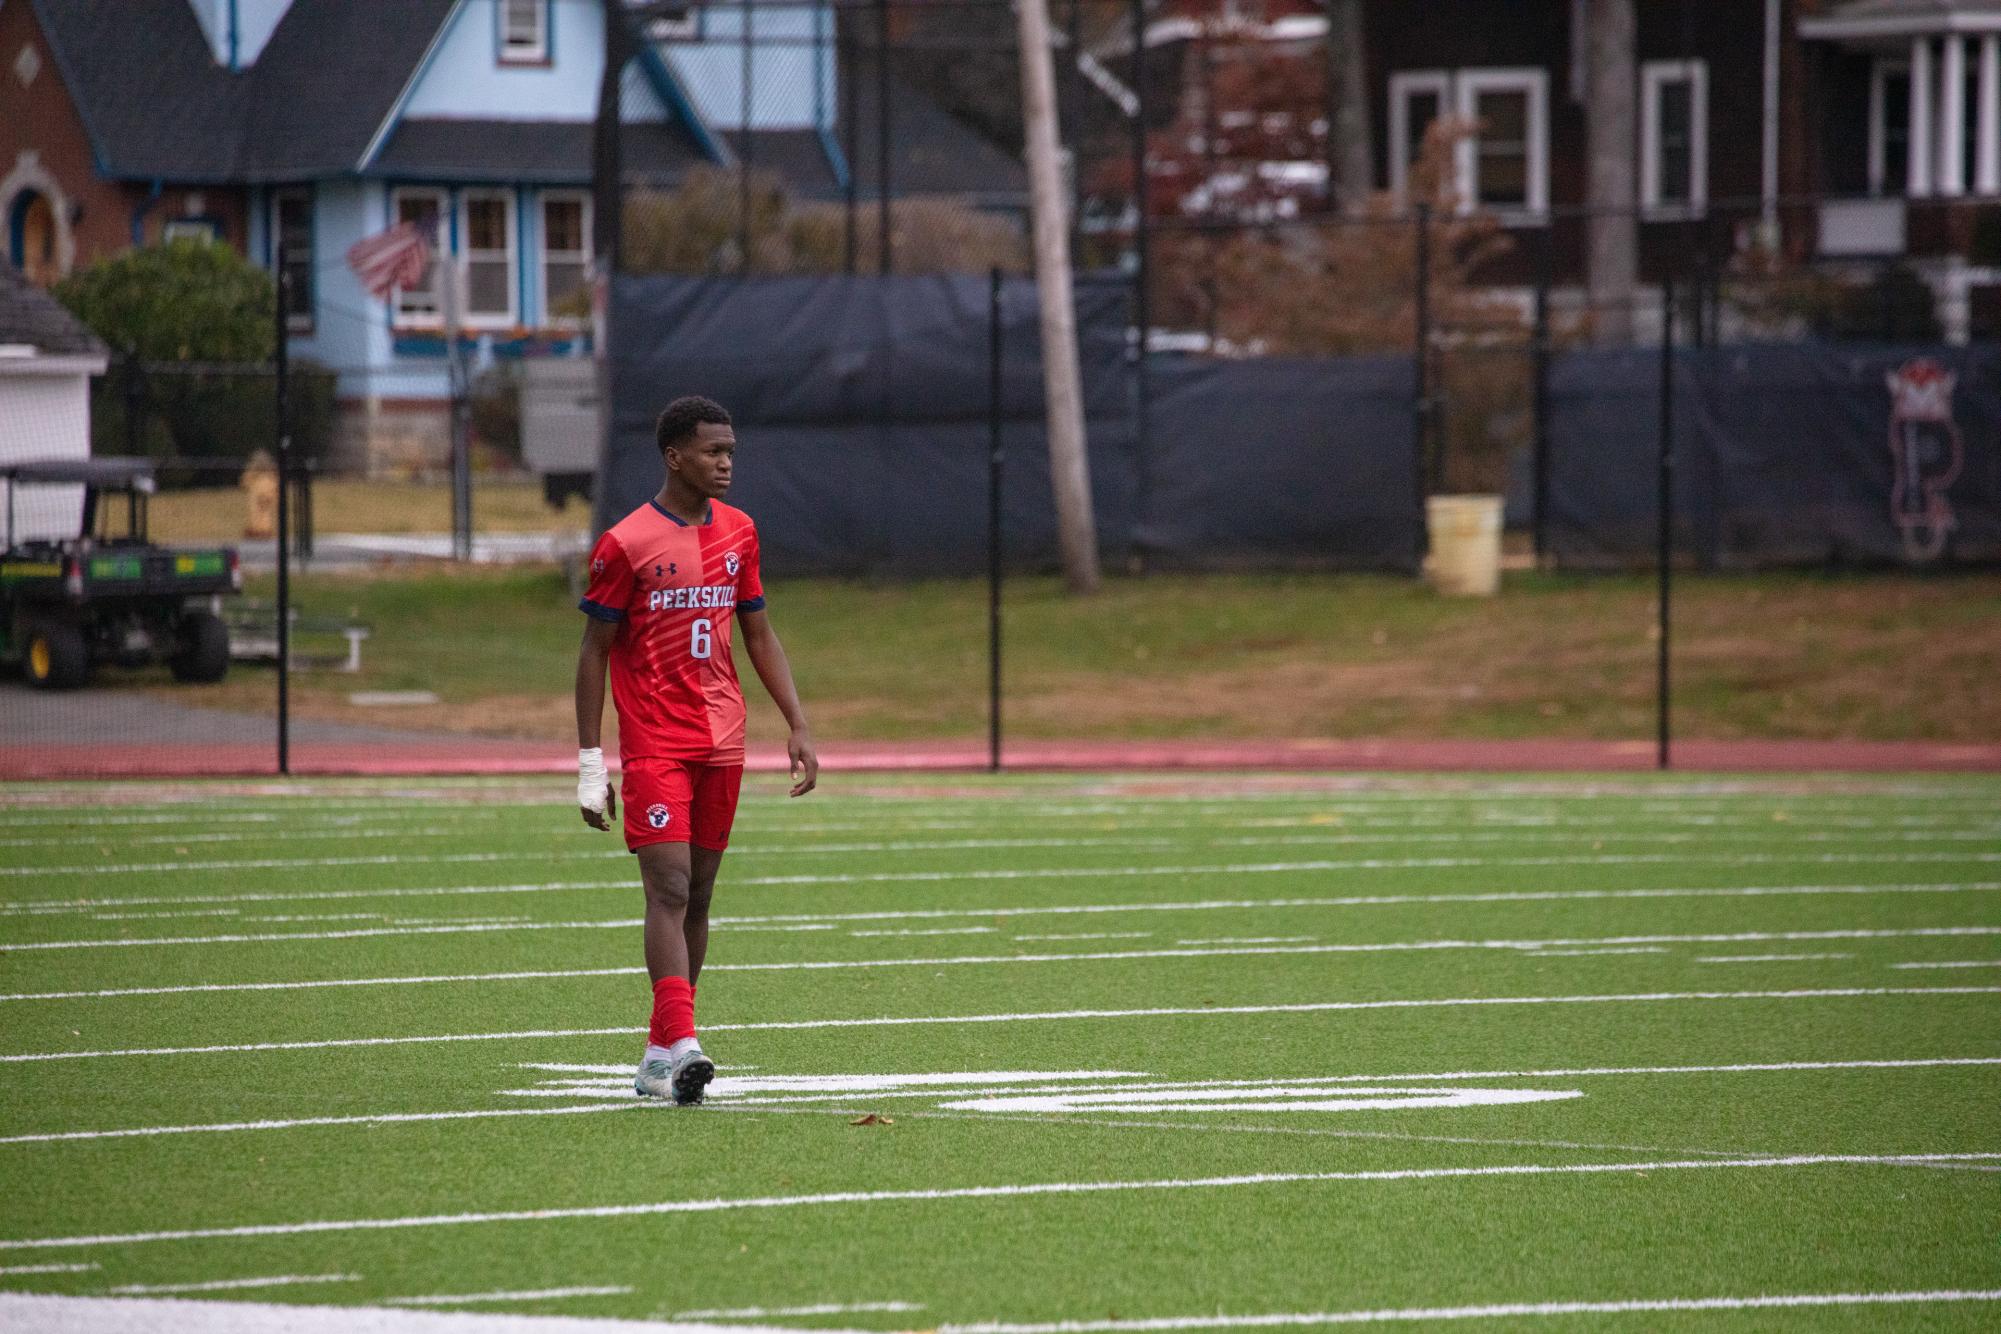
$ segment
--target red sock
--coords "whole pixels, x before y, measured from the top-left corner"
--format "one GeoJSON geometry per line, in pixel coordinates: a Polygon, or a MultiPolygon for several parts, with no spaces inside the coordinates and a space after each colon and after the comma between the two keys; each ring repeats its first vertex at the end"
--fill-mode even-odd
{"type": "Polygon", "coordinates": [[[660,979],[653,984],[654,997],[648,1040],[650,1044],[665,1047],[680,1039],[694,1036],[693,989],[685,978],[671,976],[660,979]]]}

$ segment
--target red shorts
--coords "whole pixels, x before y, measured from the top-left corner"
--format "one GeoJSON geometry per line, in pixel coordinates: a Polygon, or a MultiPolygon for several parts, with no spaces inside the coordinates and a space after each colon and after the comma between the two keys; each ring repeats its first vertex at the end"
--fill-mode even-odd
{"type": "Polygon", "coordinates": [[[741,765],[711,765],[671,759],[638,759],[624,764],[621,785],[625,836],[629,851],[654,843],[681,842],[716,851],[726,849],[736,809],[743,769],[741,765]]]}

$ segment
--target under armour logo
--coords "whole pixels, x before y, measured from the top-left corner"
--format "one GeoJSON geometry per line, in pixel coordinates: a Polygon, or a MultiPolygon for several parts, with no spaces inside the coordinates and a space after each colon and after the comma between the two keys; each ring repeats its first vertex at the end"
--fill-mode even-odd
{"type": "Polygon", "coordinates": [[[668,568],[669,574],[678,574],[678,566],[674,563],[669,563],[668,568]]]}

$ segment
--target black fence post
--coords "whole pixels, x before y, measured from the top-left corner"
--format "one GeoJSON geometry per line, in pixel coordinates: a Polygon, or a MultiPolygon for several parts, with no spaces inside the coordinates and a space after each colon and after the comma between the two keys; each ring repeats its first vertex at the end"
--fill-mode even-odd
{"type": "Polygon", "coordinates": [[[1674,381],[1675,291],[1671,277],[1662,283],[1662,321],[1658,455],[1657,536],[1657,767],[1663,771],[1671,767],[1670,670],[1674,439],[1673,401],[1674,381]]]}
{"type": "Polygon", "coordinates": [[[290,285],[282,239],[278,243],[275,267],[277,281],[275,295],[275,416],[278,487],[276,547],[277,735],[277,768],[280,775],[290,775],[289,731],[290,617],[290,531],[291,439],[289,429],[289,402],[288,312],[290,285]]]}
{"type": "Polygon", "coordinates": [[[740,86],[739,109],[741,127],[738,145],[738,218],[739,274],[751,271],[753,245],[751,217],[752,191],[751,176],[755,151],[753,127],[754,111],[754,0],[741,0],[738,12],[740,26],[740,86]]]}
{"type": "Polygon", "coordinates": [[[1135,458],[1135,520],[1129,561],[1134,574],[1144,569],[1145,553],[1142,536],[1149,513],[1153,480],[1150,441],[1150,415],[1151,233],[1148,210],[1146,49],[1144,39],[1146,16],[1146,0],[1131,0],[1129,17],[1133,27],[1132,89],[1134,97],[1130,142],[1133,212],[1133,278],[1135,458]]]}
{"type": "Polygon", "coordinates": [[[1532,367],[1533,462],[1532,537],[1535,562],[1540,569],[1549,563],[1548,539],[1549,477],[1551,452],[1549,390],[1551,352],[1549,302],[1554,253],[1548,227],[1539,229],[1533,320],[1532,367]]]}
{"type": "Polygon", "coordinates": [[[892,271],[893,256],[891,155],[892,151],[890,75],[891,14],[889,0],[877,0],[877,154],[879,274],[887,277],[892,271]]]}
{"type": "Polygon", "coordinates": [[[1002,527],[1003,433],[1003,272],[998,266],[990,270],[989,307],[989,431],[988,482],[988,531],[989,747],[989,770],[998,773],[1002,767],[1002,678],[1001,673],[1003,572],[1002,527]]]}
{"type": "Polygon", "coordinates": [[[310,460],[295,469],[294,526],[293,544],[296,556],[310,561],[314,550],[313,498],[312,484],[316,465],[310,460]]]}
{"type": "Polygon", "coordinates": [[[1429,552],[1426,499],[1432,487],[1429,363],[1431,324],[1429,284],[1431,206],[1427,203],[1418,203],[1415,213],[1415,298],[1413,428],[1414,432],[1414,477],[1419,563],[1429,552]]]}
{"type": "Polygon", "coordinates": [[[124,433],[126,454],[136,457],[141,454],[142,431],[146,397],[142,366],[137,348],[129,349],[123,363],[124,414],[124,433]]]}
{"type": "Polygon", "coordinates": [[[844,193],[844,273],[855,276],[858,256],[859,156],[859,65],[853,20],[844,21],[841,9],[835,8],[833,12],[837,48],[836,75],[839,85],[837,92],[842,104],[841,125],[847,172],[844,193]]]}

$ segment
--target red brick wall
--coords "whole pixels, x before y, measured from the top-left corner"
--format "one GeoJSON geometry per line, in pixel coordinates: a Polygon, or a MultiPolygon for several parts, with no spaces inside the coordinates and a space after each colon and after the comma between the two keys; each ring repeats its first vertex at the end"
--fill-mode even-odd
{"type": "MultiPolygon", "coordinates": [[[[96,171],[93,147],[30,4],[0,2],[0,182],[15,172],[25,153],[31,153],[60,190],[73,246],[72,267],[82,267],[131,247],[133,213],[149,198],[151,187],[104,180],[96,171]],[[33,47],[41,67],[25,89],[14,70],[23,47],[33,47]]],[[[170,187],[147,210],[143,230],[147,242],[158,240],[165,220],[197,213],[219,220],[223,238],[241,252],[246,246],[246,192],[238,187],[170,187]]],[[[0,199],[0,242],[6,242],[12,199],[0,199]]]]}

